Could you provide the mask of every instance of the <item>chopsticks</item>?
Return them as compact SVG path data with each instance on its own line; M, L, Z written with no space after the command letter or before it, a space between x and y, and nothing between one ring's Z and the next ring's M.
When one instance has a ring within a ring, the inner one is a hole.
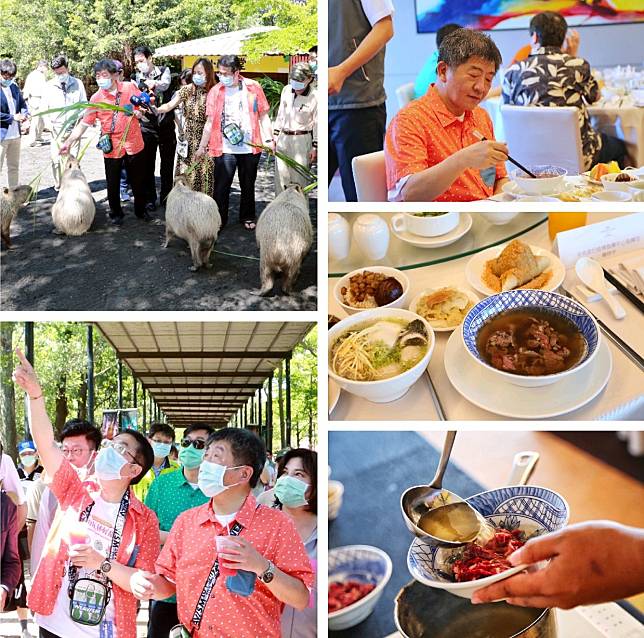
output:
M430 393L432 396L432 400L438 416L441 421L447 421L443 408L435 388L428 369L424 372L426 373L427 380L429 385Z
M513 164L519 168L532 178L537 179L536 175L534 174L521 164L510 156L508 154L508 160ZM474 135L481 141L488 141L487 138L477 131L474 131Z
M644 313L644 303L605 268L603 268L604 275L607 281L608 281L628 299L640 312Z

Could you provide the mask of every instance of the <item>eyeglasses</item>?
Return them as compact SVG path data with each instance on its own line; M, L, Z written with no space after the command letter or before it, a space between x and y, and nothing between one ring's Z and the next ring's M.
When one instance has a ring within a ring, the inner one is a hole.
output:
M78 457L89 451L89 448L66 448L62 447L62 452L65 456Z
M135 456L131 453L125 445L119 442L115 442L110 440L103 440L101 444L101 448L104 449L111 447L118 453L122 456L129 455L134 463L138 463Z
M199 439L191 439L185 438L181 441L181 445L183 448L187 448L191 445L197 450L201 450L205 448L206 444L206 441Z

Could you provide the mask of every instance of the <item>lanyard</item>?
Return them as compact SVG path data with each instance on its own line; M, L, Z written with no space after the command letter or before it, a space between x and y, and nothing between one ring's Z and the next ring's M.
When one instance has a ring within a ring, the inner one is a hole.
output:
M207 602L219 576L219 561L217 556L209 574L197 603L192 619L192 625L197 629L199 629ZM244 528L236 521L230 532L230 536L238 536Z
M120 503L113 533L111 546L108 556L110 560L115 560L121 541L130 502L129 488L124 494ZM68 569L69 583L68 593L71 598L75 583L78 579L78 574L79 568L70 564ZM80 515L79 520L84 523L89 519L94 503L92 501ZM101 580L105 580L107 587L111 589L111 581L101 573Z
M116 120L118 116L119 111L114 111L111 124L110 130L110 134L113 134L115 129ZM117 89L117 92L115 100L115 106L118 107L120 103L120 98L121 94Z

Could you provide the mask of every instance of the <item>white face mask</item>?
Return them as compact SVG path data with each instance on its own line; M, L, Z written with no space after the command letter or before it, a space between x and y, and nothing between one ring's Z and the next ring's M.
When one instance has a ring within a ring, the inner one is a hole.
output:
M147 73L149 69L149 66L147 62L140 62L136 65L138 70L142 73Z
M232 487L240 483L236 483L229 485L224 485L224 478L226 470L235 469L244 466L237 466L229 467L208 461L203 461L200 467L198 479L198 485L202 492L209 498L215 496Z
M66 73L58 75L58 79L61 83L63 82L67 83L69 81L69 77L70 77L68 73Z

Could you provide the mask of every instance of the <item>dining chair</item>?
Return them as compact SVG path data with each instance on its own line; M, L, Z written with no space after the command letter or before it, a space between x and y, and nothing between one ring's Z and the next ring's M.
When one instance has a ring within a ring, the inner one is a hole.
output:
M502 105L501 112L506 141L511 155L519 162L525 165L540 165L549 164L563 167L571 174L575 175L584 171L584 165L579 124L579 110L575 107L549 107Z
M352 161L352 168L358 201L384 202L388 201L387 192L385 161L384 150L354 157Z
M414 99L414 83L410 82L397 87L395 91L399 106L400 109L404 108L410 102Z

